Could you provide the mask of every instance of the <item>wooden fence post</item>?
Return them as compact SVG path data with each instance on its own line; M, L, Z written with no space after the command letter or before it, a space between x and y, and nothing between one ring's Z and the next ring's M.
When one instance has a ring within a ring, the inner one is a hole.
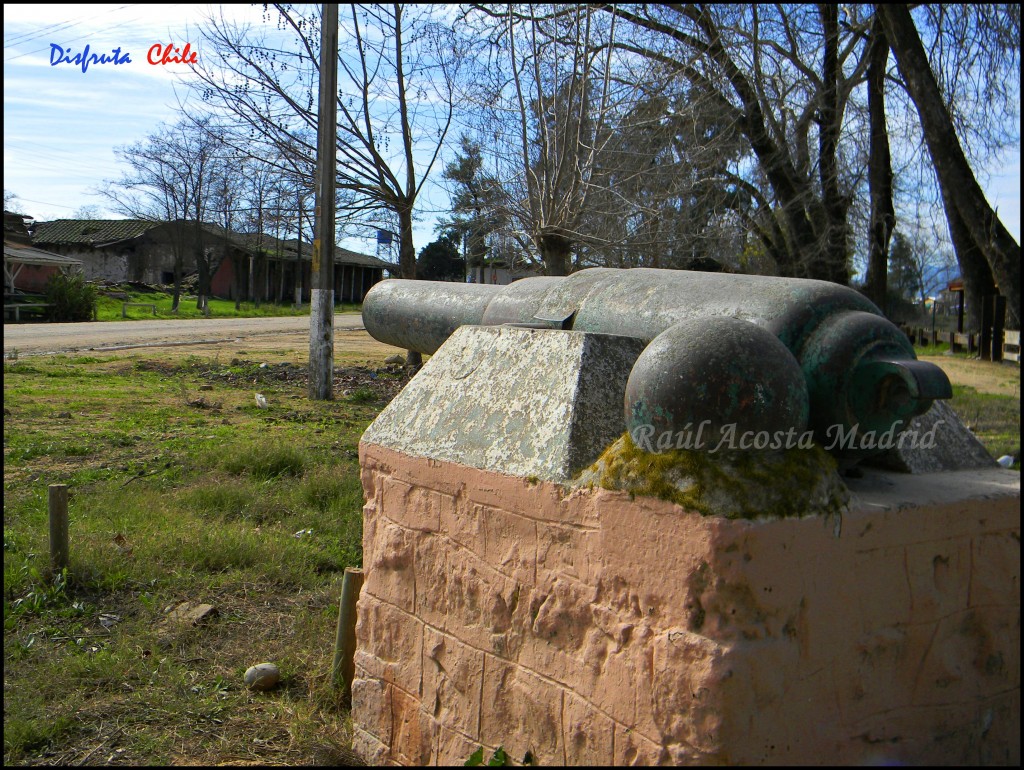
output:
M49 538L51 567L56 574L68 566L69 556L68 517L68 486L63 484L54 484L48 486Z
M1003 353L1004 331L1006 315L1006 298L1002 295L997 295L993 299L992 339L991 340L991 360L994 362L1000 362L1003 358Z
M351 693L355 670L354 661L356 642L355 634L356 618L356 604L363 582L364 574L360 568L345 568L336 634L336 641L332 671L332 681L336 685L340 683L343 688L343 701L347 704L351 702Z
M979 347L980 360L991 360L992 346L992 330L994 303L992 297L985 297L982 304L982 314Z

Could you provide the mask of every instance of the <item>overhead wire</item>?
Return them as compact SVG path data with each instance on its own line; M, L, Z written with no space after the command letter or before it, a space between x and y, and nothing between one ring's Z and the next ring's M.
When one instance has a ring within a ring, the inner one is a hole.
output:
M48 26L41 29L12 36L11 38L5 38L4 49L26 42L30 42L43 36L55 34L88 18L95 18L95 14L86 14L76 19L66 22L59 22ZM105 13L111 13L131 7L131 5L125 5L108 11Z
M145 18L145 14L131 19L124 20L113 25L100 29L92 30L72 38L62 41L66 44L80 41L90 36L110 33L135 24ZM44 47L42 48L37 48L3 59L6 63L27 56L37 53L42 53L48 49ZM41 33L29 40L23 41L23 43L31 42L49 33ZM111 14L115 10L120 10L133 6L122 6L119 8L106 12ZM9 46L5 44L5 49Z

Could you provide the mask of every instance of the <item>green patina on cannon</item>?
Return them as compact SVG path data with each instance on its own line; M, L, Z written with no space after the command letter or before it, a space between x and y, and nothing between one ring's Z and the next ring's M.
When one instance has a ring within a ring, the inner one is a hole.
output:
M910 342L870 301L852 289L823 281L671 270L590 268L564 278L526 278L504 286L404 280L383 281L370 290L363 303L364 328L376 339L403 348L433 354L461 325L511 325L634 337L648 344L632 368L624 395L625 429L648 448L727 449L761 449L799 446L806 436L838 458L860 459L878 451L878 438L887 436L890 442L935 400L951 398L951 385L940 368L917 360Z

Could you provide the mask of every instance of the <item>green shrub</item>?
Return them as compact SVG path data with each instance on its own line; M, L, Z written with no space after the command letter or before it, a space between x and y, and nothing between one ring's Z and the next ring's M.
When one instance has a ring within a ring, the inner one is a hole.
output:
M96 286L86 283L82 274L65 275L59 272L48 280L45 290L46 302L51 305L48 314L49 321L60 322L87 321L94 317L97 300Z

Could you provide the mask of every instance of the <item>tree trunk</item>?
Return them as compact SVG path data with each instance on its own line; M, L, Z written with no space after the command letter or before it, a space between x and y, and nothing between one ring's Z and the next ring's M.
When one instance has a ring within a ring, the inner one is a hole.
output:
M210 276L209 263L205 251L202 227L198 209L197 209L193 235L193 249L197 272L197 309L201 311L206 310L206 303L209 292Z
M412 205L400 204L397 208L399 223L399 267L401 277L405 279L416 279L416 257L413 239L412 216ZM406 365L416 367L422 366L422 355L419 351L408 350L406 356Z
M889 47L877 17L872 27L867 77L870 142L868 165L869 196L871 203L871 215L869 229L869 254L865 288L865 293L882 311L886 312L889 241L895 225L895 215L892 196L893 174L885 113L884 94L885 73Z
M196 262L198 271L197 282L197 309L202 310L206 310L210 283L210 265L201 247L197 247Z
M242 270L243 260L240 255L234 255L231 257L234 276L233 285L234 283L235 307L236 311L241 310L242 282Z
M569 239L559 234L550 232L541 234L537 240L537 244L545 267L545 274L549 276L568 276L572 244Z
M950 196L943 192L943 201L950 234L958 261L964 285L965 316L964 321L964 332L980 332L982 324L982 308L986 298L997 293L991 269L977 245L973 240L958 211L953 204Z
M907 6L903 4L878 5L874 6L880 19L909 93L916 106L940 187L949 198L977 251L983 254L1001 293L1006 299L1013 325L1020 326L1020 246L1009 233L986 199L966 158L928 62L927 56ZM974 249L968 249L963 255L958 248L958 258L962 265L977 257Z
M838 53L839 41L838 6L831 4L820 4L819 9L825 38L821 102L819 113L819 164L825 224L824 242L814 256L816 277L845 285L849 284L847 232L847 204L840 190L837 153L840 132L838 96Z
M174 247L174 286L171 311L173 313L177 313L180 303L183 263L182 251L180 247Z

